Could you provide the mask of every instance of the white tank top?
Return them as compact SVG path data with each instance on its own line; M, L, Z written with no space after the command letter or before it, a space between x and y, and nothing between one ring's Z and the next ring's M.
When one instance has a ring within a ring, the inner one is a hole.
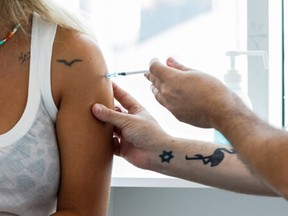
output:
M28 99L23 115L15 126L8 132L0 136L0 216L9 216L13 215L30 216L45 216L49 215L55 211L57 194L59 185L59 178L60 174L58 149L55 130L55 122L57 110L52 97L51 88L51 68L50 70L52 52L52 48L56 31L57 25L45 22L35 14L33 18L31 44Z

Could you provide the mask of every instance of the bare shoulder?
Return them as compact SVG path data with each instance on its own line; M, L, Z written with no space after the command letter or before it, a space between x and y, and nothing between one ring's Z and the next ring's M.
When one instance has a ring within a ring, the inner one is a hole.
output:
M53 94L56 104L60 102L62 97L67 93L73 93L73 91L92 91L97 87L101 89L106 87L106 85L110 85L105 76L107 69L105 61L100 48L96 41L87 35L74 31L58 27L53 47L52 66L52 86Z
M99 57L98 55L100 54L100 50L96 41L87 35L82 33L59 27L58 26L56 37L54 43L55 54L58 55L63 55L68 57L72 57L76 54L80 55L84 57Z

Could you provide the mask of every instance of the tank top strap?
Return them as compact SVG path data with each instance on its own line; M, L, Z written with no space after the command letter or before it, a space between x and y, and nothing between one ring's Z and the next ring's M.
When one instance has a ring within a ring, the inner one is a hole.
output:
M46 21L42 19L36 14L34 14L33 19L33 27L35 31L34 34L36 38L38 46L32 48L38 50L32 50L30 51L38 54L38 62L31 62L31 65L37 65L37 68L41 92L45 107L51 118L55 122L58 110L55 104L52 96L51 83L51 64L53 45L57 29L57 25Z

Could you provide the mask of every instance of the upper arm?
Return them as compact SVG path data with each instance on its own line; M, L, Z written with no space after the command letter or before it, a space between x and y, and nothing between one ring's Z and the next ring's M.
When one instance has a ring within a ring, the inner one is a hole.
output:
M107 204L110 183L112 160L113 155L112 150L112 126L98 121L93 116L91 112L91 107L95 102L102 103L111 108L113 107L113 98L111 82L103 76L107 73L106 65L99 49L96 44L83 35L74 36L62 39L54 44L54 48L52 62L52 90L59 107L56 123L57 136L60 154L61 168L61 180L58 199L58 209L77 209L85 212L90 215L104 215ZM68 66L56 60L63 59L69 61L76 59L82 60Z

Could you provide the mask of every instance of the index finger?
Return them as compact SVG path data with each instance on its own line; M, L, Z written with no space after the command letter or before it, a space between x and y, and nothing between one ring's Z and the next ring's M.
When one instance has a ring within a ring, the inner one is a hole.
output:
M130 95L130 94L123 90L123 89L113 82L113 86L114 98L130 113L135 113L143 109L143 108L135 98Z

